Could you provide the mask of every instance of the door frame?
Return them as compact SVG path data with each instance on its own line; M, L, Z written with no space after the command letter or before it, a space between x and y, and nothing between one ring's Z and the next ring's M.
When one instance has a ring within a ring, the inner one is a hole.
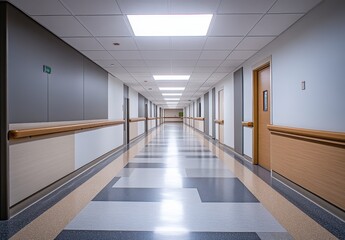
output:
M270 109L270 124L272 124L272 111L273 113L272 104L272 95L273 97L272 88L272 60L271 55L269 58L265 59L253 66L252 70L253 88L253 149L252 156L253 154L252 163L256 165L258 164L258 75L259 71L260 71L268 67L270 68L270 81L269 79L270 85L270 91L269 104L268 102Z
M225 108L224 103L224 87L220 87L222 88L218 89L217 96L217 104L218 102L217 107L218 111L217 112L218 114L217 119L220 120L224 120L224 109L225 111L224 106ZM221 135L220 136L221 128L221 124L217 124L218 126L218 139L219 143L225 144L224 143L224 125L223 128L223 142L221 142L221 137L220 139ZM222 92L222 98L223 102L222 104L223 110L222 108L223 115L223 119L220 119L221 106L220 102L221 102L220 96L220 92Z

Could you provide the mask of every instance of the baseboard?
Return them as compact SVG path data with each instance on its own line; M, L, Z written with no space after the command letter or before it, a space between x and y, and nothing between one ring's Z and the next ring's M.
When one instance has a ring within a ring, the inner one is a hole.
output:
M332 204L316 195L300 186L294 183L288 179L279 174L274 171L272 171L272 179L273 179L280 182L297 193L308 199L310 201L327 211L341 220L345 222L345 212L340 209Z

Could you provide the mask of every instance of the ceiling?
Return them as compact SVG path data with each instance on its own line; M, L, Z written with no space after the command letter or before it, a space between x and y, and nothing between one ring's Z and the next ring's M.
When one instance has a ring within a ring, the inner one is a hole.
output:
M16 6L59 37L113 75L157 105L165 106L166 102L158 87L185 87L177 107L182 107L188 105L190 100L197 99L249 58L279 35L322 0L8 0ZM126 16L128 14L207 14L212 13L213 17L206 37L135 37ZM190 81L157 82L153 79L154 74L191 74ZM112 43L120 43L117 47Z

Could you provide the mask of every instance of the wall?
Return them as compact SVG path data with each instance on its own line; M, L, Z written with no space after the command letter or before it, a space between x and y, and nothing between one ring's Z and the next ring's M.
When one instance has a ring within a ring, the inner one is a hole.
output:
M124 99L123 88L123 83L119 80L110 74L108 74L108 119L123 119L123 103Z
M340 103L345 102L345 82L343 78L343 64L345 60L345 30L344 26L345 18L344 12L345 2L338 0L326 0L321 3L280 36L255 55L244 64L244 121L252 121L252 90L252 68L266 58L272 57L272 123L278 125L302 128L345 132L345 105ZM252 158L252 129L244 128L244 153ZM301 91L301 81L306 81L306 91Z
M77 120L92 119L103 119L107 118L108 111L107 100L107 73L82 55L15 8L11 6L9 8L8 41L8 63L9 67L8 71L9 85L9 119L10 123L18 123ZM49 65L52 69L51 74L43 73L43 65Z
M176 121L180 122L181 121L182 123L182 119L179 116L179 112L183 112L183 109L165 109L164 111L164 115L165 117L169 117L170 118L165 118L164 122L176 122Z
M129 92L130 106L130 115L129 113L130 118L137 118L138 116L138 93L134 90L131 88L129 88Z

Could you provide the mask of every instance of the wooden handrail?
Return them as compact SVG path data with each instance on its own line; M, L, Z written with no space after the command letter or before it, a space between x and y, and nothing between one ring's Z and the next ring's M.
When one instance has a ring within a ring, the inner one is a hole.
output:
M206 119L202 117L197 117L192 119L195 119L193 120L203 121Z
M137 122L144 121L147 119L144 117L141 117L137 118L131 118L130 117L129 122Z
M176 116L178 117L162 117L165 118L184 118L182 117Z
M147 120L156 120L158 118L154 117L148 117Z
M243 127L247 127L252 128L254 126L253 122L244 122L243 120L242 125Z
M335 132L316 130L306 129L289 127L283 126L271 125L267 125L268 129L273 133L282 133L300 136L301 137L315 138L321 140L319 139L330 141L334 141L338 142L345 143L345 133L343 132Z
M217 119L213 121L217 124L223 125L224 124L224 120L219 120Z
M80 130L91 129L95 128L111 126L123 124L126 121L122 120L118 120L114 121L104 121L94 122L84 123L72 124L55 126L45 127L33 128L14 130L10 130L8 133L8 138L11 139L18 139L28 137L40 136L45 135L60 133L75 131Z

